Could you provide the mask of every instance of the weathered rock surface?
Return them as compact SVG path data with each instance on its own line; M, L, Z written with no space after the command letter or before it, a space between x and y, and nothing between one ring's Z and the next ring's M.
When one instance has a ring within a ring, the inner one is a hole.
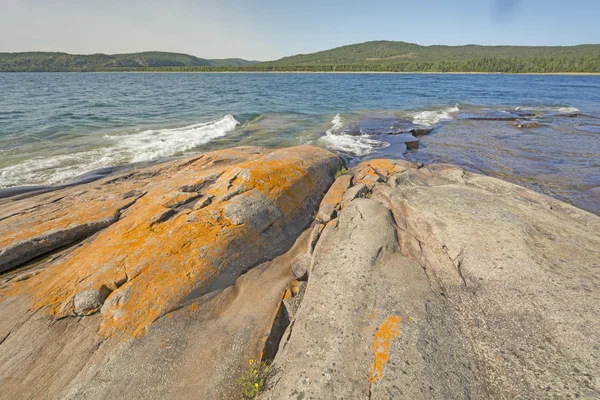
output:
M240 377L260 361L273 361L273 370L260 399L493 399L600 398L600 361L598 357L600 321L600 217L512 184L468 172L458 167L376 159L363 163L333 180L342 163L330 152L306 146L276 151L250 147L213 152L50 193L0 200L0 264L11 270L0 277L0 398L28 398L240 399Z
M340 399L344 398L387 399L417 399L600 398L598 347L600 343L596 333L600 327L600 296L598 270L600 263L600 219L596 216L506 182L474 174L450 165L421 166L404 162L374 160L361 165L354 171L353 184L366 184L371 190L369 198L358 198L343 206L338 218L328 222L315 249L308 285L300 308L290 326L289 339L282 342L274 363L275 374L263 399Z
M189 396L201 379L194 375L196 365L182 343L197 340L184 330L203 332L204 338L190 347L201 346L213 357L215 372L222 350L242 349L238 356L257 355L260 339L271 327L285 286L293 279L290 264L285 268L271 264L255 270L235 286L196 305L185 303L187 299L234 284L237 277L252 267L285 252L308 225L341 162L338 157L320 148L300 147L273 151L251 147L214 152L133 172L84 185L30 197L3 200L0 218L0 263L7 269L54 250L52 255L4 275L0 281L0 388L12 398L62 398L67 394L103 397L104 388L114 394L113 387L122 390L118 397L145 398L151 394L178 393ZM107 387L102 382L109 359L112 371L121 371ZM172 354L152 345L168 339L177 343ZM183 304L201 314L186 319L182 310L165 319ZM182 366L191 382L177 372L167 373L176 364ZM143 340L130 340L143 337L156 320L156 333ZM256 314L248 312L255 302Z

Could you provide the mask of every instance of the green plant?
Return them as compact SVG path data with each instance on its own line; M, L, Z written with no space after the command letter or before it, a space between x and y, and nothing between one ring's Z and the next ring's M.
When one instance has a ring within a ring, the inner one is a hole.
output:
M345 173L348 169L345 167L340 168L336 173L335 176L336 179Z
M241 376L241 391L243 399L254 399L264 388L265 383L271 371L271 367L270 363L261 361L259 362L251 359L249 362L249 369Z

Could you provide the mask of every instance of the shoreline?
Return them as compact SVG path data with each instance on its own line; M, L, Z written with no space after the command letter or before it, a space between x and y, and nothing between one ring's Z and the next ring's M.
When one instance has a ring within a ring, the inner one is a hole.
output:
M53 74L64 73L77 74L82 73L105 74L125 73L130 74L354 74L373 74L388 75L392 74L407 75L508 75L517 76L521 75L538 76L600 76L600 72L596 73L590 72L564 72L542 73L533 73L529 72L519 73L489 72L428 72L418 71L414 72L400 71L0 71L0 74Z

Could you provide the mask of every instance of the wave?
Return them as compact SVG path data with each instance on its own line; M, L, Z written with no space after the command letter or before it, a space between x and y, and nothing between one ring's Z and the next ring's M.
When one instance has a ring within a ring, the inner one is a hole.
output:
M332 119L331 124L332 122L332 127L328 130L326 132L327 136L328 135L341 131L341 130L344 126L343 120L342 119L339 113Z
M459 104L454 105L456 106L439 110L423 111L417 112L413 114L413 123L424 126L430 126L435 125L442 121L454 119L459 110Z
M226 135L237 127L239 123L232 115L227 115L217 120L178 128L151 130L146 130L136 133L120 135L104 135L103 139L107 142L105 147L45 158L39 157L27 160L18 164L0 169L0 187L22 186L23 185L58 184L93 170L126 163L146 162L180 154L216 139Z
M389 146L389 143L383 142L373 139L367 135L349 135L344 133L343 129L345 125L343 120L339 113L331 121L333 127L326 131L326 135L319 139L328 149L358 156L365 156L373 153L378 149L384 148Z
M564 106L545 106L537 107L516 107L515 110L522 110L529 111L550 112L569 113L573 113L580 112L580 109L574 107Z

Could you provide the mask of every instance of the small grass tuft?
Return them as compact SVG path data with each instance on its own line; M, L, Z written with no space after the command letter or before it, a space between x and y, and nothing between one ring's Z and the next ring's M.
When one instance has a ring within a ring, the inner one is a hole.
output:
M345 167L340 168L336 173L335 176L336 179L342 175L349 170Z
M241 376L241 385L242 397L245 399L253 399L263 391L267 378L271 371L271 367L270 363L261 361L249 360L249 369Z

